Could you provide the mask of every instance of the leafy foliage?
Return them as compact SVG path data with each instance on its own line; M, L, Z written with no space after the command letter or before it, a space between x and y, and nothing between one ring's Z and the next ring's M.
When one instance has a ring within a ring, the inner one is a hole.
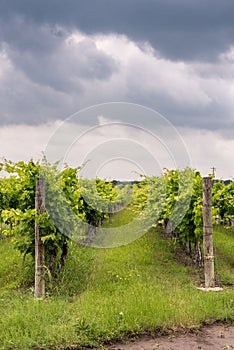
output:
M174 242L184 247L189 255L201 264L202 220L202 178L199 172L189 168L182 170L165 170L163 176L146 178L139 182L132 185L118 185L99 179L91 180L79 177L80 167L74 168L66 167L61 171L57 171L58 164L52 165L45 161L41 164L32 160L27 163L21 161L16 163L6 160L0 164L0 169L8 173L10 177L0 178L0 216L5 225L3 233L12 236L16 247L22 254L35 254L34 239L34 221L38 221L43 233L43 240L45 247L47 266L52 274L56 264L59 270L64 266L68 250L68 242L71 238L76 241L89 244L96 234L98 226L115 212L125 207L133 213L132 218L141 219L150 227L160 225ZM234 215L234 184L233 180L226 184L222 181L215 181L213 188L213 211L214 217L219 216L221 223L233 223ZM46 177L46 211L39 215L35 209L35 182L37 177Z
M57 171L57 164L51 165L44 161L42 165L38 162L36 163L31 160L27 163L23 162L14 163L5 159L0 168L11 176L0 179L0 208L1 220L7 224L4 234L13 236L13 241L17 249L23 254L35 255L35 244L34 240L35 230L35 220L37 220L42 231L42 240L44 244L47 264L51 274L55 270L54 268L57 264L59 270L63 267L68 251L68 242L71 237L77 241L88 236L90 228L98 226L100 222L108 216L110 211L115 209L109 205L118 198L118 191L112 184L99 179L93 180L81 179L77 176L81 167L73 168L66 167L61 171ZM46 179L46 211L42 214L36 213L35 206L35 194L36 178L43 177Z
M234 181L230 181L227 185L224 181L218 181L214 183L213 190L213 198L214 214L219 218L221 223L225 223L228 224L233 223L234 217Z

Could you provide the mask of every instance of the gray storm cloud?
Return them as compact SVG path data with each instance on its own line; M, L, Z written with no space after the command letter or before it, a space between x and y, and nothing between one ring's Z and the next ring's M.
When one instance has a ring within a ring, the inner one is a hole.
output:
M191 0L133 0L119 1L101 0L97 1L89 0L70 0L66 1L56 0L33 2L29 0L19 0L5 1L1 0L0 7L2 20L7 22L14 16L20 16L38 25L48 23L53 26L59 25L69 28L78 28L88 34L99 33L113 33L124 34L136 41L149 41L151 45L159 50L162 55L171 59L202 60L215 60L220 52L226 51L233 42L234 32L233 22L234 4L231 0L209 0L204 2ZM14 27L12 33L8 33L11 39L17 41L18 33L14 33Z
M122 2L105 0L93 1L69 0L65 2L56 0L35 2L27 0L0 1L0 123L5 125L10 124L40 124L65 118L80 109L95 104L112 101L123 101L141 104L155 109L165 115L174 125L226 131L234 128L234 106L233 102L234 86L234 26L233 17L234 3L228 0L199 2L188 0L129 0Z

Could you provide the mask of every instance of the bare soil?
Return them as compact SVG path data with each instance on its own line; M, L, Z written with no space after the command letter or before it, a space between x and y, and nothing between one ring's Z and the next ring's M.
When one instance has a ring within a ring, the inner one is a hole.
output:
M177 333L166 336L161 336L153 338L145 337L133 342L125 343L119 343L108 347L109 350L199 350L197 349L206 350L229 350L234 349L234 325L231 326L217 325L206 327L201 330L203 331L191 332Z

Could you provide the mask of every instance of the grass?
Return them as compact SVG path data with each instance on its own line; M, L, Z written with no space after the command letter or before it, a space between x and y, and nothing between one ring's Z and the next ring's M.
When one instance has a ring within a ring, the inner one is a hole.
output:
M5 290L16 288L21 282L21 276L23 272L22 259L23 258L19 255L21 254L15 250L14 251L13 245L8 242L10 241L6 239L2 239L1 241L0 239L0 255L1 259L0 268L0 291Z
M214 250L216 258L216 268L221 277L223 283L227 285L234 285L234 228L230 227L226 227L218 226L214 231L215 248Z
M192 277L195 273L193 269L179 264L167 242L161 238L159 233L155 229L151 229L147 234L128 245L109 249L97 249L86 247L82 247L71 244L68 260L65 268L59 279L50 286L48 296L45 301L35 301L29 282L32 278L32 271L26 269L22 262L22 257L14 250L9 240L1 240L0 245L1 262L0 269L0 349L31 349L35 348L52 349L79 348L83 346L100 346L104 343L144 334L153 334L181 327L191 328L198 327L205 322L209 323L215 320L230 322L234 319L234 257L233 253L234 233L229 230L217 228L214 234L216 258L216 265L220 278L226 285L223 292L215 293L204 293L196 289ZM117 216L118 226L127 221L123 212Z

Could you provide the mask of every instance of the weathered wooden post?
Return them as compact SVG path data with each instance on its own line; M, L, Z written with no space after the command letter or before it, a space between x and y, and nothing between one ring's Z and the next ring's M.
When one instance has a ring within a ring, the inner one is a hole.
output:
M212 179L209 177L204 177L203 180L203 236L204 258L204 264L205 284L205 288L215 288L214 266L213 243L213 238L212 215Z
M42 299L45 295L45 287L44 272L45 258L44 249L44 245L41 238L41 229L39 224L37 220L35 222L35 290L34 295L35 299ZM45 210L45 179L39 177L36 181L35 205L35 207L37 214L42 214Z

